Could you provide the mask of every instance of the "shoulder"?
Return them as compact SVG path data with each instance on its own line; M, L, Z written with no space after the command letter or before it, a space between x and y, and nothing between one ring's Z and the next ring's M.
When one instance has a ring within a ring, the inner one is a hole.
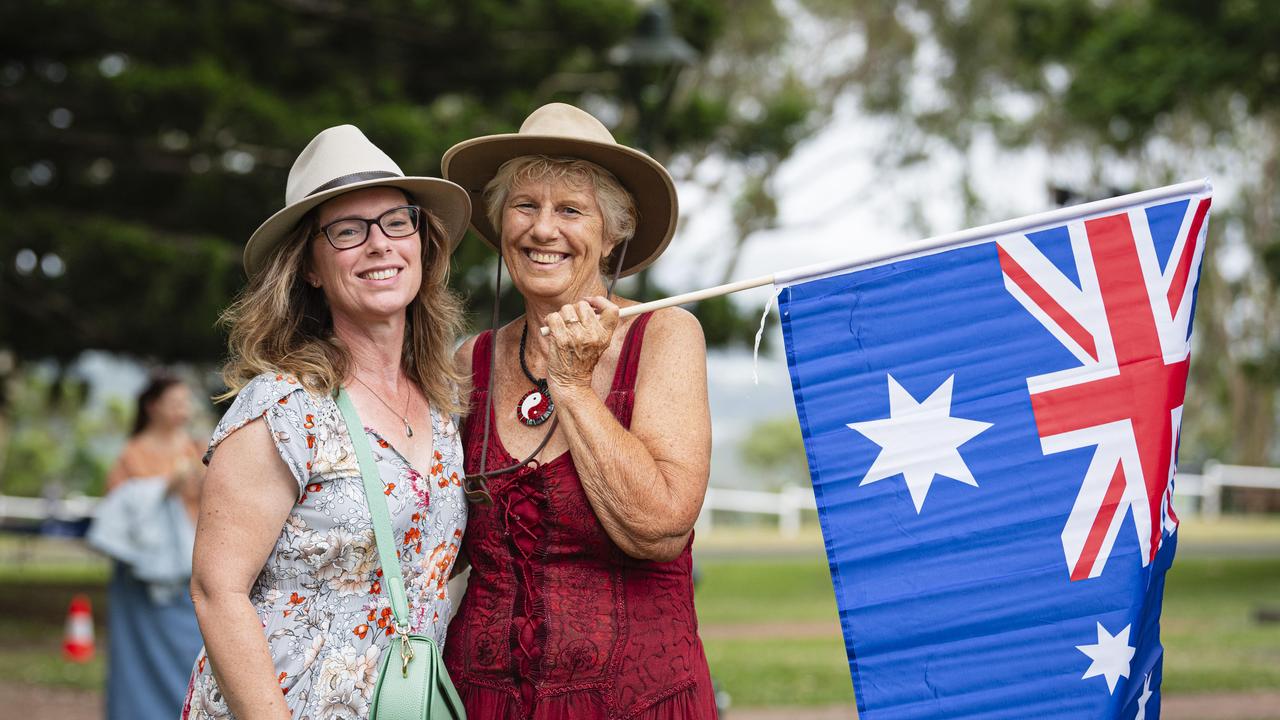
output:
M677 347L687 350L700 349L705 353L705 337L699 320L691 312L679 307L671 307L653 312L645 331L645 348L654 347L660 348Z
M241 388L227 413L227 418L236 418L250 420L259 418L274 407L291 405L302 406L315 406L324 404L325 397L307 391L306 387L293 375L286 373L262 373Z
M638 372L638 388L650 388L655 384L663 386L674 392L685 393L693 386L706 386L706 343L700 323L692 313L680 308L667 308L653 313L644 332L640 349Z
M260 441L247 447L255 457L265 447L268 436L301 488L309 481L317 455L323 450L336 456L347 457L344 443L349 444L336 402L327 396L310 392L296 377L285 373L266 372L257 376L241 388L230 408L219 423L212 436L204 460L209 463L217 447L240 429L261 419L269 432L257 433Z
M211 439L210 449L231 433L249 423L270 414L271 419L282 419L301 426L308 422L308 415L316 413L317 409L331 403L323 396L309 392L295 376L286 373L264 372L251 380L240 389L232 404L219 423Z
M474 335L464 340L455 351L454 356L454 361L456 369L466 377L471 375L473 368L473 358L475 347L480 335Z

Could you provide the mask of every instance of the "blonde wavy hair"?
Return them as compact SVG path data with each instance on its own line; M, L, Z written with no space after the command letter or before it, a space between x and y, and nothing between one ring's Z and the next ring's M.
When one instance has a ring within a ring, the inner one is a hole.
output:
M634 199L611 172L592 162L574 158L539 155L518 156L503 163L482 191L486 215L492 227L501 233L504 207L512 187L531 182L561 182L572 188L592 190L601 209L603 224L603 240L612 243L612 253L634 236L639 219L638 210ZM601 273L609 273L615 257L611 254L601 258Z
M221 372L229 390L217 399L231 398L252 379L265 371L292 374L313 394L334 394L352 369L349 352L333 334L332 317L322 290L311 286L304 278L310 262L310 242L319 229L316 225L318 208L309 212L220 318L220 324L229 329L229 357ZM463 330L463 308L458 296L448 287L450 260L446 230L437 216L424 208L419 229L422 239L422 282L417 298L407 306L406 328L401 366L437 411L459 413L458 387L462 379L453 362L453 344Z

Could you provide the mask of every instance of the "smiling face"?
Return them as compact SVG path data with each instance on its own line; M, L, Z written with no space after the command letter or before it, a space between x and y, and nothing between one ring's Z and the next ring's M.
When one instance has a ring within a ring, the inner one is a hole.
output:
M516 287L526 299L557 305L576 301L593 294L604 294L600 273L601 259L613 249L613 244L605 241L602 213L591 185L573 184L559 178L521 182L511 187L501 213L502 246L507 268Z
M383 319L403 312L418 294L422 280L422 238L426 225L425 220L420 221L418 231L402 238L388 238L376 223L370 223L367 241L358 247L336 251L319 229L345 218L377 219L388 210L411 203L402 190L386 187L376 187L346 193L319 205L316 224L317 233L310 241L310 268L306 274L307 281L322 288L332 315L356 321Z

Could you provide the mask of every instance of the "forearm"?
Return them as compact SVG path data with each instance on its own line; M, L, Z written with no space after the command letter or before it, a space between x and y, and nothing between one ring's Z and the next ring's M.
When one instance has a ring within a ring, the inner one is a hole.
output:
M642 441L621 425L589 386L557 388L555 394L560 422L585 493L610 538L627 554L642 559L669 560L678 555L687 541L692 524L671 510L680 504L669 479Z
M245 594L228 592L206 594L201 592L197 583L193 583L192 591L197 617L213 672L221 692L231 710L239 720L280 720L290 718L290 713L278 684L260 619Z

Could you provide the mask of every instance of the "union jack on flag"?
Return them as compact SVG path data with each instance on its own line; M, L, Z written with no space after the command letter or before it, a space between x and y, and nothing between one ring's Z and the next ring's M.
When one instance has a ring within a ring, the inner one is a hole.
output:
M1027 382L1044 452L1053 453L1085 447L1097 447L1061 537L1072 580L1098 576L1102 571L1126 513L1132 513L1145 566L1157 553L1164 528L1174 529L1177 521L1171 505L1176 452L1189 362L1192 309L1204 244L1205 221L1211 200L1207 196L1194 202L1164 204L1066 224L1076 277L1057 268L1026 234L998 239L997 248L1006 288L1079 362L1080 366L1029 378ZM1165 220L1172 213L1179 225L1170 247L1157 247L1149 217Z
M1157 718L1163 665L1158 625L1165 577L1176 549L1174 477L1192 342L1191 330L1210 205L1210 188L1204 180L1153 190L927 240L895 255L776 274L787 355L859 710L862 720L897 718Z

